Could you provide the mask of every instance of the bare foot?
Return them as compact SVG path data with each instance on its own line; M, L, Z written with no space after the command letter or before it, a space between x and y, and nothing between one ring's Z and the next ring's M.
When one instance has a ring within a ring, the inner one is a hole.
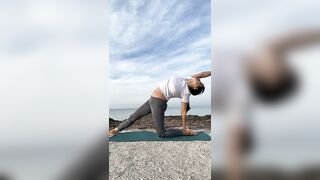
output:
M116 128L113 129L108 132L109 137L111 137L117 134L118 134L119 130Z

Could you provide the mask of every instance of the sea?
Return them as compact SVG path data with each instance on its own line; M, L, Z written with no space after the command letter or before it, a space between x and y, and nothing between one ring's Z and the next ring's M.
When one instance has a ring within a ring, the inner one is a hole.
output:
M136 109L134 108L124 108L120 109L109 109L109 117L113 119L122 121L129 117L132 113L134 113ZM189 109L188 115L197 115L202 116L207 115L211 115L211 107L209 106L205 106L203 107L191 107L190 111ZM168 107L165 113L166 116L171 115L181 115L181 111L180 107Z

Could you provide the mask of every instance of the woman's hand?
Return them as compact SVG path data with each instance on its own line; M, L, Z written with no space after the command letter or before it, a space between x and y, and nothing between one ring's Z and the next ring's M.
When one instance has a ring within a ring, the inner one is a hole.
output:
M188 136L193 136L198 135L198 133L188 128L184 128L182 129L183 135Z

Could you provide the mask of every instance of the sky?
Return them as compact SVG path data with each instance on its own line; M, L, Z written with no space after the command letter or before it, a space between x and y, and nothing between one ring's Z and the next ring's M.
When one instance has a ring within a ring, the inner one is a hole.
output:
M306 164L319 166L320 159L318 153L320 149L319 139L319 131L320 125L319 121L320 115L319 111L320 99L318 95L320 88L319 78L320 54L320 45L314 47L310 47L303 50L297 50L288 54L288 59L298 74L299 78L299 89L295 96L281 103L269 106L258 104L257 103L250 107L253 115L252 124L252 129L254 136L255 151L250 162L258 163L258 165L270 165L267 167L275 167L303 169L306 168ZM214 36L212 41L213 55L213 74L219 69L214 65L218 62L227 61L232 54L238 55L238 53L248 53L252 52L258 48L265 42L273 38L285 35L290 32L302 29L320 29L320 23L319 18L320 16L320 1L316 0L295 1L289 0L272 0L268 1L246 0L238 1L232 0L212 1L212 32ZM219 135L223 136L223 125L225 120L212 111L215 116L212 125L215 129L213 136L215 136L213 156L212 157L216 167L221 165L219 160L223 157L223 149L220 154L216 152L223 147L224 140L220 141Z
M108 10L106 0L91 1L67 0L31 0L27 1L15 0L10 1L0 0L0 100L0 160L0 175L8 175L10 179L57 179L51 176L60 175L71 162L80 152L91 147L94 142L105 133L108 114L108 74L107 70L108 64L107 22Z
M33 129L40 133L56 132L55 128L60 129L63 137L63 129L72 129L72 126L65 126L65 122L83 124L83 128L94 128L95 123L89 124L88 119L102 119L107 116L107 54L107 25L103 23L107 18L106 4L102 1L93 4L85 2L71 1L66 2L33 0L28 2L18 1L2 1L0 7L1 17L5 21L0 21L1 25L0 36L0 75L1 81L0 106L2 110L0 114L1 126L8 130L12 136L20 136L14 132L27 128ZM83 111L82 115L74 113ZM41 125L47 126L40 129Z
M296 1L288 0L280 0L282 1L274 0L267 1L247 0L238 1L230 0L226 0L224 1L213 1L212 6L212 10L213 14L212 19L212 33L218 35L213 38L214 52L220 52L226 50L233 50L250 51L259 46L259 44L278 35L285 34L289 31L306 28L311 28L320 27L318 18L319 14L319 1L315 0Z
M210 0L202 0L198 1L190 0L142 0L128 1L110 0L110 16L109 43L110 57L109 61L110 79L110 108L134 108L145 102L159 83L173 76L189 78L192 74L211 69L211 21ZM191 102L194 106L210 106L210 77L203 80L206 86L206 92L202 95L198 97L192 97ZM179 106L181 101L173 100L168 105L175 106Z

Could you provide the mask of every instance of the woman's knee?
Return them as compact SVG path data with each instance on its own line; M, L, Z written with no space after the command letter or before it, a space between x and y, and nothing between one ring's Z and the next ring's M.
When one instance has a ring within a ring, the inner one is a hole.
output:
M157 133L160 138L162 138L166 137L165 131L161 131L161 132L158 131Z

